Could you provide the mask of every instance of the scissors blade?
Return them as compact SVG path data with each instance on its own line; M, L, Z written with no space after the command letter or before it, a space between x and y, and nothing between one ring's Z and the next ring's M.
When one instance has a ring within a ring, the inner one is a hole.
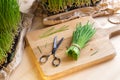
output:
M53 48L55 49L57 46L57 36L54 37Z
M58 43L57 45L57 35L54 39L54 40L53 44L54 42L53 46L54 45L52 50L52 54L56 54L55 53L57 49L60 45L62 42L64 38L61 38L61 39Z
M60 41L58 43L56 48L58 48L62 42L64 38L62 37Z

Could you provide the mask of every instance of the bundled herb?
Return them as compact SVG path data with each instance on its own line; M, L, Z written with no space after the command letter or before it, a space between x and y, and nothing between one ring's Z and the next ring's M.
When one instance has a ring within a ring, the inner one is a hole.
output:
M20 21L20 16L19 7L17 1L18 0L0 0L0 67L5 61L6 63L7 56L8 58L8 53L11 53L11 48L13 47L14 39L18 32L18 25Z
M47 10L48 14L54 14L67 11L77 8L81 7L85 7L86 5L86 7L90 6L94 6L95 5L102 0L41 0L41 4L42 4L45 10Z
M68 56L69 56L76 60L79 58L80 52L80 51L85 45L92 37L95 33L97 31L94 29L92 24L88 23L84 25L83 26L80 22L80 24L77 24L76 29L73 33L72 42L71 46L68 48L66 52Z

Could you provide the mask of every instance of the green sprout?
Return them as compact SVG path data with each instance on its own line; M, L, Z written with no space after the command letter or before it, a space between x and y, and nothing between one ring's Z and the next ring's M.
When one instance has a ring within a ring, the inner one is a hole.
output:
M7 55L11 50L12 46L12 45L14 41L15 36L18 30L18 25L20 21L20 16L19 7L17 1L18 0L0 0L0 65L4 63L6 61Z
M101 1L102 0L41 0L41 3L44 8L45 9L50 13L56 14L62 12L64 12L68 10L74 9L80 7L84 7L93 6L97 4L97 3Z

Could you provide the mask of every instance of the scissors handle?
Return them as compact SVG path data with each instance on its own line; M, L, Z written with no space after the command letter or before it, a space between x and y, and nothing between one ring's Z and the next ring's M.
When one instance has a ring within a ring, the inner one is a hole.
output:
M61 61L60 58L54 57L53 62L52 60L52 65L56 67L60 65Z
M44 55L42 56L41 56L39 60L41 63L45 63L48 59L50 55Z

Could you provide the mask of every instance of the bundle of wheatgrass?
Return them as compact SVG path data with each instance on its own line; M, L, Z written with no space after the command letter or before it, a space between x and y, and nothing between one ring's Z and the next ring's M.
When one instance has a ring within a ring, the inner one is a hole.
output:
M53 13L54 14L67 11L77 8L82 7L94 6L95 5L102 0L41 0L41 2L44 8L45 9L50 13L48 14Z
M7 63L7 60L8 54L12 54L11 53L13 49L12 50L14 43L14 39L18 32L18 25L20 21L20 16L19 7L17 1L18 0L0 0L0 67L5 63Z
M76 29L73 33L72 42L71 46L68 48L66 52L68 56L69 56L76 60L79 58L80 52L80 51L92 37L95 33L97 31L93 28L93 24L90 24L89 22L84 25L80 24L82 23L78 24L77 23Z

